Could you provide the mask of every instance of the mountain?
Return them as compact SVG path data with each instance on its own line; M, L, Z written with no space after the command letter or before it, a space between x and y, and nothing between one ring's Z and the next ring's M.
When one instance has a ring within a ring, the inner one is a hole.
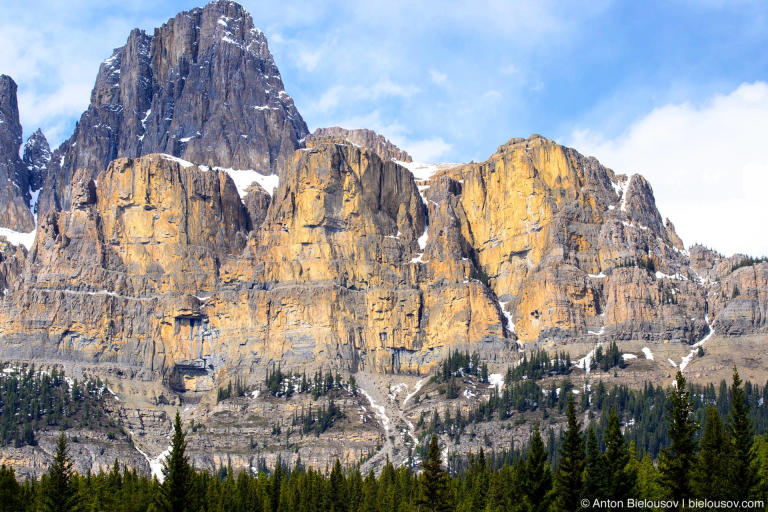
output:
M383 159L395 160L407 163L412 162L412 157L405 151L396 146L383 136L371 130L365 129L346 129L339 127L329 127L327 128L318 128L309 136L313 138L332 137L340 138L348 141L361 147L372 151Z
M535 376L519 375L523 403L534 404L564 388L566 373L586 391L597 381L641 387L645 381L669 382L677 368L712 381L737 364L746 366L747 378L766 379L761 360L768 331L768 262L737 255L728 258L698 245L686 250L672 223L658 212L651 185L640 175L626 176L540 135L511 139L481 163L434 165L413 163L409 155L370 130L319 129L311 136L282 83L264 37L240 5L219 0L178 15L149 36L138 30L101 65L89 106L71 137L51 154L41 132L27 141L23 162L18 156L21 136L13 82L3 110L8 174L27 192L42 184L34 244L29 251L3 243L0 261L0 360L15 364L59 365L75 377L106 381L102 396L109 414L128 434L121 447L137 445L149 471L166 448L170 419L178 407L195 426L189 445L197 467L256 468L254 457L322 466L335 457L376 470L386 459L409 464L433 414L456 418L497 398L518 367L527 370L534 355L547 361L566 353L575 364L546 378L549 395L538 394ZM453 431L442 439L457 451L508 447L531 434L525 417L499 419L490 410L470 440ZM47 449L28 445L0 455L34 475ZM82 447L81 470L101 464L110 440L91 435ZM31 195L20 192L1 200L32 220ZM610 349L615 363L602 369L591 364ZM480 364L488 365L489 379L477 380Z
M88 108L81 117L72 136L54 151L51 166L40 196L40 212L69 208L71 201L70 183L77 169L86 168L93 179L115 158L139 156L154 153L166 153L204 164L274 173L281 161L289 158L308 133L307 126L286 91L263 33L254 26L251 16L236 2L217 0L205 6L181 13L150 34L137 29L131 32L125 46L115 49L110 57L101 64Z
M23 158L23 163L30 175L30 189L34 191L40 190L45 180L52 155L48 141L42 131L38 128L27 140L24 145Z
M17 84L9 77L5 75L0 75L0 206L0 228L5 228L20 232L28 232L33 230L35 226L34 219L29 207L30 201L30 177L19 155L19 151L22 141L22 129L19 119L19 113L17 99Z

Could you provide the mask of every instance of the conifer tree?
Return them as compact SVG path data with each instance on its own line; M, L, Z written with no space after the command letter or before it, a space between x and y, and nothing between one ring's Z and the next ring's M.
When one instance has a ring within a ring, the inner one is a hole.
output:
M419 479L419 494L416 501L417 509L423 512L446 512L452 509L449 489L448 474L442 467L441 457L436 435L433 433L429 446L426 458L423 463L423 471Z
M555 477L554 487L556 496L554 509L558 511L579 511L581 499L585 497L583 490L583 474L585 466L585 447L580 424L577 420L572 393L568 396L567 415L567 428L562 435L562 442L560 448L560 458Z
M749 415L749 405L737 370L734 366L732 389L732 402L728 420L728 432L732 445L732 451L730 481L728 486L730 498L740 500L747 499L753 496L755 489L758 484L758 475L753 447L754 437L754 427Z
M691 478L696 459L697 444L694 436L698 429L693 413L689 392L686 386L686 379L678 369L675 384L669 394L669 407L667 411L668 433L671 445L662 450L659 457L659 465L663 482L668 490L669 498L678 501L682 501L692 497Z
M335 462L329 478L329 482L330 486L329 491L329 500L334 512L347 512L347 500L344 477L339 459L337 458Z
M603 455L600 450L596 433L593 425L590 425L587 433L585 466L584 489L584 494L586 498L593 499L604 498L606 494L607 481L605 464Z
M629 464L631 459L625 438L621 430L619 418L613 408L609 415L608 425L605 437L606 448L604 456L606 473L606 498L626 502L627 499L635 495L636 485L636 475Z
M189 510L190 493L192 482L192 471L185 453L186 449L185 433L182 428L180 415L177 410L174 423L174 434L172 439L170 452L163 462L162 472L164 479L161 489L159 508L171 512L181 512Z
M52 512L64 512L73 510L74 506L76 488L73 479L74 478L72 466L68 453L67 440L63 432L58 437L57 447L52 464L49 469L48 476L43 495L43 506L45 511Z
M20 486L16 479L14 470L4 465L0 466L0 512L14 512L19 510L23 510L20 498Z
M533 512L542 512L547 510L551 501L552 476L550 467L547 460L548 455L541 437L538 422L534 427L534 431L531 439L523 474L523 488L529 503Z
M700 442L700 453L692 475L693 480L692 486L695 496L699 498L720 499L726 498L732 454L730 442L725 431L721 418L716 408L710 405L707 410L707 415L703 433Z

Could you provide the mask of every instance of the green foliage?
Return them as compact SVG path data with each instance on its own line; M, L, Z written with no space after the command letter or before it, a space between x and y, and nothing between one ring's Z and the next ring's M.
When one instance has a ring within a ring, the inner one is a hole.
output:
M239 397L245 396L248 390L244 383L242 379L238 377L234 381L234 387L232 381L229 382L226 387L219 387L217 391L217 403L230 398L234 396Z
M182 512L190 509L189 505L192 482L192 470L186 455L186 442L179 412L177 411L174 423L174 433L171 443L171 449L163 464L162 472L164 479L160 490L158 504L161 509L170 512Z
M62 430L76 426L91 429L101 428L113 434L117 433L117 425L104 413L104 395L107 387L98 379L88 379L82 382L65 378L64 372L54 367L50 372L41 371L30 365L27 369L8 369L0 375L0 446L12 446L36 445L35 432L55 428Z
M734 492L748 492L739 499L764 499L768 490L768 436L753 437L754 419L760 417L765 389L741 381L736 374L731 390L724 382L719 392L709 387L687 387L680 374L676 388L670 392L649 385L639 394L619 387L609 390L598 384L589 395L605 409L586 409L595 419L583 438L572 393L561 391L558 404L566 397L567 427L558 439L552 430L540 431L537 423L527 446L511 447L507 450L459 457L453 454L442 460L437 435L426 438L420 474L417 465L396 468L387 460L378 478L371 472L363 478L358 466L345 468L337 460L330 471L320 472L297 463L289 469L279 459L270 472L262 458L252 463L258 470L234 472L230 465L221 465L217 473L192 469L186 457L186 440L177 414L171 451L164 464L164 482L121 467L117 461L109 470L93 475L73 474L67 455L66 440L62 435L53 464L41 480L16 481L13 471L0 467L0 511L72 510L134 512L153 510L309 512L331 510L335 512L380 511L403 512L442 510L499 512L504 511L532 512L581 510L577 499L624 499L630 496L648 500L669 499L669 468L682 475L680 468L663 461L657 469L649 451L626 441L644 418L646 408L660 409L666 434L662 437L662 461L673 455L689 460L691 492L697 497L734 499ZM460 432L468 414L458 408L419 422L427 432L437 424L450 425L450 432ZM705 403L706 423L700 438L700 453L684 458L684 448L695 444L697 403ZM738 449L746 454L746 472L741 473L733 459ZM533 381L512 383L509 388L529 382L539 389L541 399L550 399ZM745 485L745 491L734 488L738 481ZM722 409L729 415L724 425Z
M543 349L539 351L532 353L530 359L526 353L519 365L512 369L508 369L506 381L519 380L525 379L536 380L549 376L560 375L566 375L570 373L572 364L570 354L564 351L556 354L552 360L548 353Z
M727 499L728 493L725 485L712 485L712 482L727 482L730 477L731 459L733 455L730 442L719 414L714 406L708 406L707 411L707 416L700 442L700 452L692 473L692 487L694 495L700 498L716 500Z
M70 382L65 377L64 372L54 368L49 373L37 370L31 365L28 369L13 370L8 373L0 373L0 446L13 445L17 447L36 444L34 432L52 428L66 429L76 426L92 429L103 428L113 433L117 431L117 426L104 414L104 401L103 397L106 387L100 380L88 380L81 382L75 379Z
M601 345L597 348L591 361L592 369L600 368L603 371L608 371L612 368L617 367L624 368L626 365L615 341L612 341L609 345L608 349L604 352Z
M435 382L450 382L454 377L461 376L481 376L483 367L479 362L479 356L476 352L471 355L467 352L462 352L455 350L449 353L448 357L441 362L437 367L437 374L435 377ZM487 366L485 366L486 372L487 373ZM485 381L487 382L487 376Z
M0 468L0 512L13 512L22 509L22 504L21 487L16 480L14 470L3 465Z
M656 264L652 256L644 255L639 258L625 258L615 263L614 268L638 267L646 270L651 273L656 273Z
M747 394L742 386L742 382L736 368L734 368L732 387L732 398L730 411L728 417L727 431L731 441L732 457L731 456L730 480L728 484L730 498L743 499L754 496L758 481L758 474L753 447L753 443L755 431L754 426L749 416L749 405L747 401Z
M752 266L761 263L768 262L768 257L757 257L746 256L738 262L732 265L731 272L743 267Z
M567 428L561 435L559 461L555 472L554 485L555 497L554 510L564 512L578 510L583 493L584 484L583 480L586 458L584 440L581 430L581 426L576 417L576 413L572 395L569 394L567 410Z
M295 393L311 393L314 401L320 397L346 390L350 395L357 396L357 386L353 376L345 383L338 372L334 375L330 370L326 373L321 369L316 372L313 378L309 379L305 373L284 373L279 364L266 369L265 387L272 396L289 398Z
M670 389L667 414L668 430L670 445L662 450L659 461L659 465L663 481L668 491L669 498L679 501L686 500L692 497L692 475L698 446L695 437L698 427L693 414L693 408L690 401L690 393L686 386L686 380L678 369L674 388Z
M302 406L301 413L295 412L292 421L292 425L301 427L302 433L308 433L312 432L318 436L327 430L339 419L343 418L344 414L331 398L327 404L323 404L320 408L314 409L311 404L306 412Z
M436 512L446 512L452 510L451 501L451 497L449 491L449 477L446 471L442 467L442 463L437 438L434 434L430 442L428 452L423 464L423 471L419 478L418 492L418 496L415 503L420 510Z
M59 438L57 443L57 447L52 464L47 475L47 479L43 480L43 486L42 500L43 510L47 512L67 512L75 509L76 499L74 477L72 468L72 464L69 458L67 444L67 440L63 432Z

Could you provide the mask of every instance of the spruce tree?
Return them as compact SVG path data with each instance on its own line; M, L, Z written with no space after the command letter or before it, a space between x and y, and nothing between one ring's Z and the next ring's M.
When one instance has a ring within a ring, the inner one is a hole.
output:
M675 384L669 394L669 404L666 416L668 424L668 435L670 439L670 445L662 450L659 457L659 466L663 482L667 489L669 498L678 501L683 501L693 496L691 478L696 459L697 443L695 437L698 427L693 415L689 392L686 386L686 379L678 369Z
M52 464L49 469L47 482L43 490L43 506L45 511L50 512L66 512L74 509L76 488L72 466L68 453L67 440L63 432L58 437L57 447Z
M161 488L159 504L160 509L170 512L182 512L188 510L193 473L185 453L186 449L185 433L182 428L180 415L177 410L174 423L174 434L172 439L170 452L163 462L162 472L164 479Z
M621 430L619 418L614 409L611 409L609 416L608 426L605 435L606 450L604 455L606 475L606 498L626 502L627 499L635 495L636 485L636 475L629 464L631 459L626 440Z
M559 452L560 456L559 462L555 476L554 488L556 497L554 507L556 511L579 511L581 499L585 497L583 490L583 474L585 466L585 447L580 425L577 420L572 393L568 396L567 415L567 428L562 435L562 440Z
M707 407L707 415L702 437L700 441L700 450L698 459L692 475L692 488L697 498L722 499L727 497L727 488L732 454L730 444L718 411L713 405Z
M538 423L536 423L534 429L523 472L523 486L525 494L533 512L542 512L547 510L551 501L552 478L550 466L547 460L548 454L540 434Z
M20 486L15 477L15 473L12 468L2 465L0 468L0 512L14 512L23 509L21 501L21 491Z
M333 512L346 512L348 508L347 505L348 504L345 486L345 481L340 462L338 457L335 462L329 478L329 499Z
M419 493L416 500L417 510L424 512L428 511L435 512L446 512L452 510L451 501L449 491L449 478L447 473L442 467L440 452L436 435L433 433L429 446L427 455L423 463L423 471L419 479Z
M755 430L749 415L749 405L737 370L734 366L732 389L732 402L728 420L728 432L732 445L732 452L730 478L728 487L730 498L740 500L747 499L753 496L759 481L753 446Z
M596 433L593 425L590 425L587 434L584 485L584 497L592 499L604 498L606 494L607 481L605 463L603 455L600 450Z

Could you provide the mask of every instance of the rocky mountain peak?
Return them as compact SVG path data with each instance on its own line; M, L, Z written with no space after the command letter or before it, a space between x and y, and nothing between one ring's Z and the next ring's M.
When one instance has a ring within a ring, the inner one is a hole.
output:
M302 144L309 131L285 88L264 36L243 7L234 2L216 1L205 6L180 13L150 34L137 29L131 32L125 45L117 49L101 64L88 109L82 116L71 138L56 150L50 172L40 199L41 210L67 208L71 203L71 184L74 171L79 168L89 169L92 177L105 169L109 162L118 157L134 157L154 153L168 154L204 165L256 170L271 173Z
M48 141L42 131L38 128L27 140L24 145L23 156L22 160L30 176L30 189L35 190L40 189L45 178L52 155Z
M383 136L369 129L347 129L336 126L335 127L319 128L314 131L309 137L313 138L330 137L343 139L361 147L368 149L374 152L383 159L396 160L403 162L412 162L412 157L405 151L399 148Z
M28 207L30 201L29 184L29 176L19 156L19 151L22 140L22 129L19 119L19 114L17 98L17 86L13 79L6 75L0 75L0 206L0 226L22 232L29 232L35 228L34 219Z

